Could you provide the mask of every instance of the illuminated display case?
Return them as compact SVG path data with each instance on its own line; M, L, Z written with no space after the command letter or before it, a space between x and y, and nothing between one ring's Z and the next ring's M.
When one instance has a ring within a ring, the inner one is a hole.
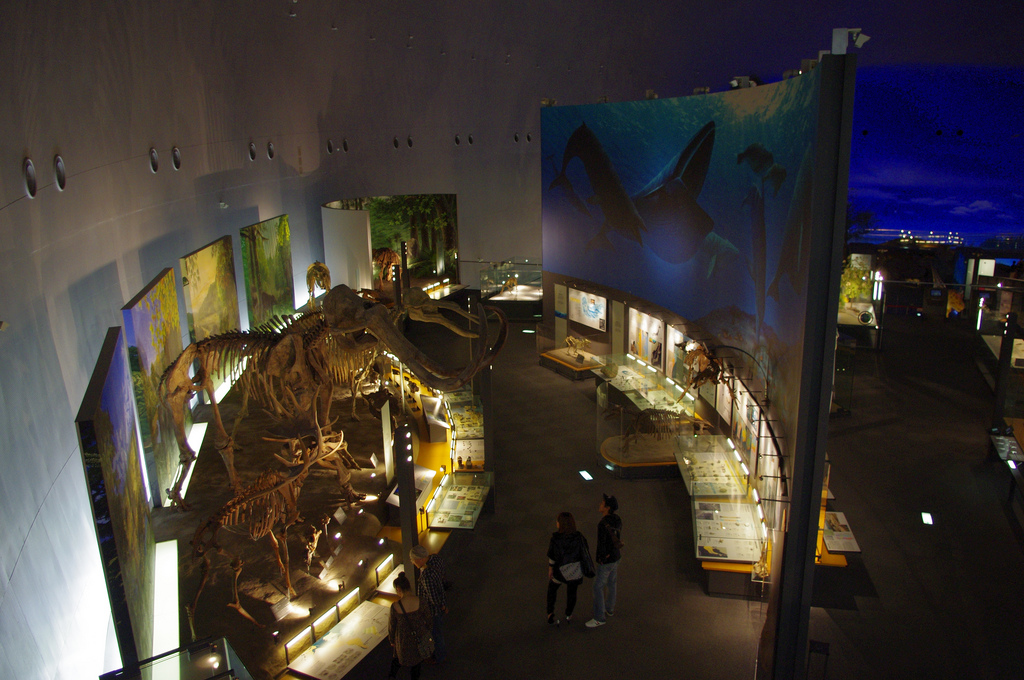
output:
M768 534L757 492L750 485L749 469L728 437L716 435L701 435L688 438L676 455L676 460L692 503L695 555L701 560L753 563L760 559Z
M685 393L676 383L646 363L626 354L600 356L603 366L592 371L596 378L597 440L600 455L619 476L661 476L655 466L666 466L675 477L675 452L679 450L681 438L692 437L695 427L699 432L705 426L700 420L696 426L693 396Z
M480 288L482 297L495 301L535 301L543 299L541 262L519 261L514 260L497 263L480 271Z
M841 279L840 304L838 314L839 331L855 340L858 345L879 348L881 336L882 311L884 307L884 287L881 273L875 269L872 254L852 253L845 264Z
M484 423L482 399L468 386L460 390L445 394L444 401L448 421L451 425L450 442L450 463L448 470L453 472L483 470L486 457L486 449L484 441Z
M455 472L444 477L427 506L428 521L431 529L470 529L474 528L488 498L490 490L493 485L493 472Z

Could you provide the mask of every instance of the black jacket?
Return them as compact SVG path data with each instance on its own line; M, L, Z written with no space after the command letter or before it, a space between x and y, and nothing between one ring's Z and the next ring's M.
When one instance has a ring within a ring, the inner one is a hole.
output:
M569 533L554 532L549 543L548 556L549 564L554 570L554 578L559 581L565 582L558 569L563 565L578 561L583 561L587 558L583 556L590 552L585 538L580 531Z
M614 513L609 513L600 520L598 527L598 534L595 555L595 559L598 564L609 564L619 561L621 557L621 551L615 547L613 536L621 540L622 519Z

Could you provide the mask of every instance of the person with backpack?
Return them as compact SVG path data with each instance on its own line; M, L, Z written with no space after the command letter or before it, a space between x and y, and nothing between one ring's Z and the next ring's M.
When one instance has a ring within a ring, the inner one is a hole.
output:
M595 628L606 624L606 617L613 616L617 595L617 571L623 545L621 538L622 520L616 513L618 509L617 498L602 493L602 500L599 506L602 517L598 524L598 535L595 553L596 571L594 582L594 617L585 624L589 628Z

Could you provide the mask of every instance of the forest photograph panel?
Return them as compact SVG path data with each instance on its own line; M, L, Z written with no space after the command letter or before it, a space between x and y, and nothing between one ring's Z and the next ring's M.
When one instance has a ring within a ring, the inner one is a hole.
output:
M181 259L181 272L191 342L239 328L240 324L231 237L225 236Z
M244 280L250 327L261 325L273 317L293 314L295 310L293 273L291 255L289 218L286 214L240 229Z
M165 370L182 352L179 310L173 270L166 267L156 278L122 309L134 393L145 455L154 469L156 487L162 505L166 500L166 490L173 485L179 461L179 456L172 418L167 410L161 408L158 393L159 382Z
M341 200L337 203L342 209L363 210L369 212L374 264L375 287L382 290L391 280L391 265L401 264L401 243L406 242L409 248L408 269L414 286L421 286L448 278L451 283L458 283L458 239L457 198L455 194L416 194L412 195L367 197Z

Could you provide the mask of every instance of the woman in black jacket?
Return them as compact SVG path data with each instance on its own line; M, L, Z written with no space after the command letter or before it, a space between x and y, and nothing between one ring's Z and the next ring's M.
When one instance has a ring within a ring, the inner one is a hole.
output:
M593 575L592 561L589 552L589 547L585 538L577 529L573 514L563 511L557 518L557 531L552 534L547 554L548 560L547 620L549 624L558 624L554 611L558 588L564 583L567 587L566 622L570 622L577 598L577 590L585 574Z

